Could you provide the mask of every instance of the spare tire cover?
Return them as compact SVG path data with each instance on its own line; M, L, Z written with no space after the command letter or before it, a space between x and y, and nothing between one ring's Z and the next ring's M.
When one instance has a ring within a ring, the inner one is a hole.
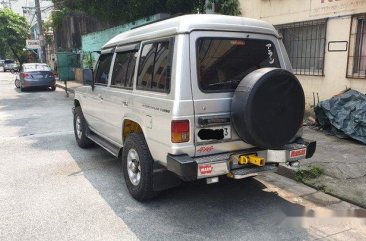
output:
M243 79L238 86L234 94L231 107L231 119L234 128L242 140L252 145L264 148L278 148L289 142L295 136L301 125L304 114L305 102L304 93L301 85L297 78L290 72L286 70L275 68L263 68L252 72Z

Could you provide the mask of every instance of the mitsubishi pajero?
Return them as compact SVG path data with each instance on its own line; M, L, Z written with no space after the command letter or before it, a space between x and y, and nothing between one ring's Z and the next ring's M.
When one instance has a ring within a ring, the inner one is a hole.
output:
M302 86L292 72L291 65L280 37L272 25L262 21L240 17L213 15L186 15L157 22L119 34L104 45L94 71L85 71L84 79L91 84L76 89L74 105L74 126L76 141L80 147L86 148L94 142L122 160L124 177L129 191L136 200L145 200L153 197L160 191L177 185L182 181L192 181L205 178L208 183L216 183L221 176L237 179L253 176L263 172L275 171L280 163L296 166L299 160L312 157L317 143L301 138L301 133L305 104Z

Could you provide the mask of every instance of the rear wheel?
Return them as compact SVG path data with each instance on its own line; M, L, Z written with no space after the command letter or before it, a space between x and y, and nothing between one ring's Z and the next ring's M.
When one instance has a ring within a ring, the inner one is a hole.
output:
M74 132L76 140L78 144L81 148L85 148L89 147L93 145L93 143L87 136L88 126L83 114L80 106L79 106L75 108L74 115Z
M124 176L126 183L128 189L133 198L139 201L142 201L150 199L159 194L153 190L153 160L150 153L144 137L142 133L131 133L128 137L123 148L122 159L122 164Z
M15 79L15 84L16 88L20 88L20 80L19 79Z

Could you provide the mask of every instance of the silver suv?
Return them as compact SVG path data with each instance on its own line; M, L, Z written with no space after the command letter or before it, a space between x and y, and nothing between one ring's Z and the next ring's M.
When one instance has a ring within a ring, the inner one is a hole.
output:
M303 90L298 80L291 72L291 67L286 51L276 30L269 24L262 21L239 17L212 15L186 15L146 25L121 34L110 40L101 50L101 54L93 72L88 70L84 71L84 80L90 84L79 88L75 93L74 122L75 137L80 147L85 148L95 142L117 157L121 158L124 175L129 192L136 200L145 200L153 197L162 190L178 185L182 181L193 181L199 179L206 179L208 184L218 182L220 176L238 179L252 176L262 172L275 171L280 163L297 164L299 160L311 157L315 150L316 142L301 139L301 129L305 103Z

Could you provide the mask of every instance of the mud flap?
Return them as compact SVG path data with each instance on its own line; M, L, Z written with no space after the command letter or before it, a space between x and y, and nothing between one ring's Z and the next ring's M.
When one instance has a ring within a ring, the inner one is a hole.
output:
M175 174L174 173L169 171L165 168L159 165L158 167L154 167L153 174L153 187L154 191L161 191L172 188L178 186L182 183L181 179Z

